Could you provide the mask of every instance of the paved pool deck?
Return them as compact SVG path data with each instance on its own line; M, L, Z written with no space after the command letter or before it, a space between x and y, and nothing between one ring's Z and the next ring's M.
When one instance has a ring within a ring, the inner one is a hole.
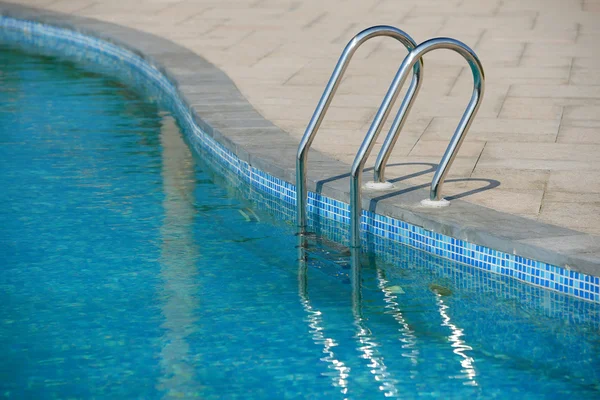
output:
M265 118L298 143L343 47L354 34L368 26L382 24L393 25L409 33L418 42L437 36L449 36L465 42L478 53L486 72L486 91L483 104L451 170L443 194L476 207L481 218L489 208L488 225L508 214L513 228L521 221L533 220L550 233L528 237L525 228L518 239L583 255L588 264L600 265L600 0L349 0L294 1L280 0L207 0L187 1L165 0L19 0L20 5L108 22L164 38L202 57L226 73L252 106ZM431 181L434 166L438 163L472 92L472 78L463 58L446 50L425 55L424 85L392 155L386 176L404 187L424 187ZM346 165L351 163L393 76L407 51L389 37L370 41L358 50L312 148ZM371 167L386 131L385 127L367 165ZM284 153L296 152L293 146Z

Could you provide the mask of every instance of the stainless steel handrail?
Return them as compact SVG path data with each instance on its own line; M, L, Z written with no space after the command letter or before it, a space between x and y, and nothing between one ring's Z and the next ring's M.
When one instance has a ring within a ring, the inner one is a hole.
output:
M410 51L416 47L416 42L406 33L391 26L375 26L366 29L357 34L345 47L339 59L324 91L302 138L297 152L296 167L297 209L297 224L302 234L306 228L307 224L306 207L307 209L306 163L308 151L314 139L332 99L341 81L343 75L354 53L360 45L372 38L380 36L389 36L399 41ZM395 128L401 127L405 117L418 93L421 85L422 61L413 64L414 68L414 75L410 87L394 122L398 121Z
M350 201L351 224L350 247L360 247L360 225L362 213L361 198L361 184L364 165L371 151L394 102L410 71L417 62L421 62L422 56L433 50L443 48L454 50L463 56L468 62L473 74L474 82L473 94L465 112L437 169L433 179L430 195L431 200L440 200L440 191L447 173L479 107L484 90L484 78L483 69L479 60L473 51L462 42L449 38L434 38L421 43L408 54L402 63L380 107L358 152L352 165L351 176Z
M474 91L468 106L437 169L432 182L430 196L430 200L441 200L441 187L444 181L448 171L458 151L476 113L482 98L484 90L484 74L483 69L479 60L475 53L469 47L462 43L453 39L445 38L437 38L423 43L422 45L428 44L424 46L420 53L421 56L429 51L439 48L444 48L454 50L463 55L470 65L474 80ZM374 170L374 182L385 182L385 168L398 137L401 125L394 131L390 131L384 142L376 160Z

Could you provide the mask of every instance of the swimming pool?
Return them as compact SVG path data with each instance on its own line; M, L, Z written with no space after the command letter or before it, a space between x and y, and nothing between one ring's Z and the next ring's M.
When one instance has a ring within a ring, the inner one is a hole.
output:
M314 398L443 397L596 398L600 390L599 349L599 306L523 284L403 247L394 260L365 255L360 287L353 286L346 250L322 238L311 240L307 269L298 264L293 227L272 216L265 205L244 199L246 189L233 187L207 164L202 154L191 154L170 111L117 81L54 58L27 55L4 46L0 52L0 172L1 298L0 319L0 393L9 398L137 398L184 397L217 398Z

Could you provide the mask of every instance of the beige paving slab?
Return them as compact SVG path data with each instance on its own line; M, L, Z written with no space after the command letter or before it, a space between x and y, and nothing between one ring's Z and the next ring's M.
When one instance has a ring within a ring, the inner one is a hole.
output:
M472 133L470 132L464 140L464 143L475 142L499 142L504 143L508 142L515 143L553 143L557 141L557 133L545 134L513 132L508 133L490 132L482 132ZM455 124L448 124L447 129L438 131L426 131L420 140L427 141L433 140L436 141L443 141L447 144L454 133L457 121ZM564 142L569 142L567 138Z
M512 97L546 98L556 98L561 99L572 98L587 99L587 98L599 100L600 98L600 85L539 85L515 84L510 87L508 95Z
M499 43L512 43L516 44L529 43L553 44L559 46L574 44L577 38L578 32L576 24L573 24L572 29L564 30L546 29L548 30L507 30L499 32L490 32L486 34L486 40Z
M81 12L83 10L95 5L95 2L92 0L86 2L79 0L62 0L52 4L53 9L60 12L69 13Z
M590 171L600 171L600 2L588 0L355 0L302 1L282 0L18 0L22 4L113 22L165 37L206 58L226 72L261 114L296 138L300 138L345 43L358 31L372 24L391 24L405 30L419 42L440 34L455 37L475 49L486 70L486 93L479 113L450 172L449 176L497 181L500 186L463 196L464 201L600 235L600 203L588 195L600 185L597 179L583 176ZM438 51L425 55L424 85L390 162L412 164L389 168L390 176L438 162L445 144L451 137L472 90L472 77L463 58L449 51ZM350 163L376 109L406 51L394 40L378 37L358 51L323 126L322 137L315 139L315 148ZM432 172L414 177L415 184L427 184ZM449 192L474 183L458 182L446 187ZM389 120L378 143L378 147L387 131ZM576 193L579 199L570 201L570 193Z
M563 171L582 171L587 170L596 172L600 171L600 167L594 163L583 161L569 160L565 161L561 160L548 160L532 159L512 158L508 157L504 158L491 158L482 156L478 162L477 165L483 168L498 168L518 170L531 170L535 169L540 170Z
M529 189L525 190L521 189L507 189L500 187L489 190L485 190L470 194L468 197L473 197L478 199L479 204L499 211L532 219L536 219L541 206L544 190L539 190Z
M597 68L587 68L573 67L571 74L570 82L575 85L600 85L600 78Z
M535 16L535 12L514 12L494 13L493 9L487 16L480 16L475 17L458 13L449 17L446 22L444 27L447 28L475 29L479 28L493 30L500 28L504 28L522 30L526 30L530 29L534 21Z
M580 106L571 106L565 107L564 119L569 121L574 120L589 120L600 121L600 105L582 105Z
M575 201L579 204L584 203L596 203L599 201L599 197L597 193L584 193L562 192L555 190L550 190L552 191L547 191L544 197L544 201L551 202L558 202L566 204L569 204Z
M600 223L600 214L596 213L590 213L590 208L598 205L598 203L577 202L575 197L568 202L555 202L545 201L539 215L538 220L544 222L566 227L574 230L588 233L597 234L597 227Z
M537 119L508 119L486 118L476 118L473 123L469 131L468 136L480 133L509 133L532 134L557 134L560 125L560 121ZM434 117L431 124L428 126L427 131L432 132L446 131L449 125L456 125L458 118L442 118Z
M570 10L581 5L579 0L552 1L540 0L525 1L513 0L504 0L500 8L501 10L522 11L538 11L546 7L551 7L555 10Z
M548 43L528 43L524 56L536 57L539 56L547 56L549 53L559 57L578 57L587 58L594 55L590 51L590 44L584 43L577 43L566 46L557 46L556 44Z
M541 68L550 67L569 67L573 65L574 61L573 57L565 56L555 56L551 54L544 55L532 56L527 56L523 55L518 61L518 66L533 67Z
M563 85L569 83L569 75L568 68L558 68L552 67L544 68L544 71L539 71L537 74L528 67L507 67L512 69L511 71L501 72L502 67L514 62L518 63L521 57L516 57L511 59L501 59L495 62L499 64L495 69L488 73L486 68L486 82L489 81L489 86L519 84L552 85ZM466 87L472 84L472 76L466 73L461 75L456 85L462 85Z
M342 108L332 108L327 114L328 121L339 122L347 121L351 122L355 121L360 122L364 122L370 119L376 111L376 107L344 107ZM270 105L268 110L273 110L284 119L298 115L303 116L309 120L313 112L313 107L308 106L304 107L293 107Z
M475 178L496 179L500 182L502 189L514 189L519 190L525 188L533 190L546 190L546 186L550 175L550 171L542 170L515 170L496 168L485 168L477 166L470 177Z
M506 97L501 110L498 116L499 118L520 119L553 120L560 120L563 113L563 107L560 106L548 99L528 98Z
M550 175L548 183L548 190L560 192L583 193L596 193L600 194L600 175L593 173L582 173L579 171L553 171ZM576 195L573 200L577 201Z
M557 138L557 142L562 143L583 143L600 144L600 122L598 127L584 127L570 126L565 124L560 127L559 133Z
M590 52L588 53L582 53L577 56L573 57L573 68L590 69L596 69L600 68L600 55L595 52Z
M428 166L437 166L441 158L442 154L438 156L402 156L392 152L386 171L386 175L389 180L401 179L415 170L406 169L406 164L413 165L418 165L421 170ZM478 157L461 157L456 158L448 175L448 179L468 179L477 164ZM430 183L434 174L434 170L425 175L421 175L405 182L407 183L421 184L424 183ZM367 167L372 166L372 164L367 163Z
M486 147L482 156L488 158L501 158L508 154L515 158L534 160L563 161L569 161L594 162L598 160L598 155L600 151L600 146L596 145L582 144L552 143L554 144L542 143L489 143ZM548 152L552 152L553 156L550 160L547 156Z
M419 141L411 151L410 156L421 156L425 157L434 156L442 156L448 145L448 141ZM466 142L461 148L461 156L466 157L478 157L481 153L487 142Z

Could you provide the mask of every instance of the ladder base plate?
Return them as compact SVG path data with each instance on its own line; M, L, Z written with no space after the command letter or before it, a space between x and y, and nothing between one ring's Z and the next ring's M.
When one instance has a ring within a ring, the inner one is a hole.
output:
M421 206L429 208L441 208L450 206L450 201L443 199L439 200L435 200L425 199L420 202Z
M364 184L364 188L368 190L389 190L394 189L394 185L388 181L384 182L380 182L370 181Z

